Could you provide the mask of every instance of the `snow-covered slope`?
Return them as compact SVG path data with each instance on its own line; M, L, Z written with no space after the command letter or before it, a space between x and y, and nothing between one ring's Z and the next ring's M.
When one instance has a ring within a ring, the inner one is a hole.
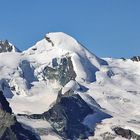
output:
M83 80L91 82L91 81L95 81L95 77L94 73L99 70L101 65L103 65L107 64L106 62L96 56L92 54L85 48L75 40L75 39L68 35L61 32L59 33L60 32L56 33L50 33L45 36L45 39L42 40L37 43L35 43L37 44L29 49L30 50L25 51L25 54L30 54L29 57L30 61L35 61L42 65L44 64L48 64L53 65L53 62L57 60L54 59L57 59L65 57L70 57L73 65L74 71L76 72L77 76L76 75L76 80L80 81L84 81Z
M6 97L12 99L9 99L11 103L11 107L15 110L15 113L29 112L32 113L39 113L44 111L48 109L50 104L55 100L57 96L58 90L66 84L71 80L75 80L78 82L91 82L96 80L95 73L97 71L99 71L102 65L107 65L106 61L103 60L92 54L85 48L76 41L75 39L68 35L60 32L61 33L50 33L46 35L44 39L38 42L32 47L25 51L20 53L16 52L12 52L0 53L0 70L1 76L0 74L1 89L3 90ZM25 98L27 99L26 103L28 106L24 105ZM37 109L37 105L43 106ZM30 106L31 108L27 107Z
M11 106L15 114L24 114L28 115L35 114L40 114L49 110L55 105L58 98L58 93L60 93L60 89L62 89L62 97L69 96L73 94L77 94L83 99L94 111L85 118L82 123L95 132L95 136L90 135L89 139L107 139L108 137L111 139L123 139L112 130L116 125L133 131L137 134L140 134L140 128L139 124L140 120L140 110L139 112L140 105L139 101L140 97L140 62L136 62L129 59L124 60L122 59L114 59L110 58L102 59L91 53L82 45L72 37L62 32L58 32L56 33L49 33L45 35L45 38L35 44L34 46L23 52L12 51L10 52L4 52L0 53L0 87ZM53 130L46 120L35 120L33 119L29 120L25 117L18 117L19 121L28 125L37 131L40 135L41 139L63 139L63 137L58 136ZM48 129L49 132L41 134L44 129ZM79 99L79 96L75 97ZM43 121L44 125L42 126Z

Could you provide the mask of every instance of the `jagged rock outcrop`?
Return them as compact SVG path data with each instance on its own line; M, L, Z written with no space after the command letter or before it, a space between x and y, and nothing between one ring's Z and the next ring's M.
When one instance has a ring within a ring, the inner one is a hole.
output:
M0 40L0 53L5 52L21 52L11 44L7 41L9 40L5 40L5 41Z
M12 113L12 109L9 107L9 103L8 102L4 96L2 91L0 91L0 108L4 111L11 114Z
M140 60L140 56L135 56L130 59L133 61L139 62Z
M52 46L54 46L54 44L51 40L50 38L45 35L45 39L50 43L51 43Z
M73 68L73 65L70 57L66 57L59 60L60 59L53 59L52 62L53 68L52 68L48 66L45 67L43 71L44 77L46 77L45 79L51 80L55 80L59 81L59 83L63 86L67 84L70 80L75 80L76 76L76 74Z
M140 135L136 134L136 133L129 129L125 129L120 127L116 127L112 130L114 130L116 134L121 136L127 139L133 139L140 140Z
M88 127L83 124L82 123L82 122L86 116L93 113L93 111L81 97L77 94L73 94L73 92L71 91L69 91L63 95L59 93L58 98L55 105L48 111L42 114L44 115L46 120L48 120L53 127L58 133L60 135L66 139L86 138L89 135L90 131ZM76 113L77 112L79 113Z

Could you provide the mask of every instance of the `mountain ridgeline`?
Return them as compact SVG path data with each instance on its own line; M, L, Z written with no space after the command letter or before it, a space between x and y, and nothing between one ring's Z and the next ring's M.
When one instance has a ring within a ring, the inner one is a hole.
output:
M37 42L34 46L22 52L13 45L7 41L0 41L0 114L2 121L0 121L0 139L3 140L60 140L85 140L83 139L98 140L131 139L135 139L139 140L139 121L139 112L138 107L140 107L139 101L140 95L140 74L139 72L140 68L139 57L134 57L130 59L121 59L105 58L103 59L90 52L74 38L62 32L57 32L55 33L48 33L42 40ZM124 128L127 126L128 129Z

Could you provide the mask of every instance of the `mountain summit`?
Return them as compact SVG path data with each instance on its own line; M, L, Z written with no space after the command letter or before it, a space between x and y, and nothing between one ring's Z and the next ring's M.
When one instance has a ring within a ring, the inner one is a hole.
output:
M83 79L90 82L93 81L95 81L95 76L96 75L92 74L99 70L101 65L107 65L107 62L99 58L95 55L91 53L76 40L72 37L64 33L60 32L55 32L57 33L50 33L46 34L44 39L36 43L35 46L31 47L29 50L25 51L25 53L32 54L37 54L42 58L39 58L44 60L41 60L46 62L44 63L51 63L55 61L57 58L57 60L61 58L70 58L72 62L73 66L74 69L77 75L76 78L77 80L81 80Z
M9 106L9 101L12 112L10 112L10 117L14 114L18 123L20 124L20 128L26 128L21 134L27 131L30 140L30 134L34 136L39 140L67 140L65 139L74 140L94 139L101 140L112 140L116 139L120 140L131 139L140 139L140 128L139 124L140 120L140 110L139 112L140 105L139 101L140 97L140 64L137 57L132 59L127 59L101 58L90 52L74 38L62 32L47 33L45 37L29 49L19 53L17 49L7 41L0 41L0 90L2 94L1 105L1 109L6 109L2 105L3 102ZM18 136L17 127L13 133ZM3 124L7 124L5 118ZM7 135L3 135L4 139L6 139ZM9 140L13 139L9 137Z

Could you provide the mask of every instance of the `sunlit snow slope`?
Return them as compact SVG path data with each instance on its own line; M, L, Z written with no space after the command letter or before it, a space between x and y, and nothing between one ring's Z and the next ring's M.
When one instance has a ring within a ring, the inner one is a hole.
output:
M63 94L71 89L80 95L85 102L92 106L96 106L91 97L95 100L103 111L113 117L107 119L103 119L101 123L96 124L96 119L100 118L100 116L93 116L91 115L87 116L83 122L85 124L90 128L95 128L95 135L88 138L92 140L95 138L102 140L105 133L114 139L118 139L122 140L123 138L115 134L112 129L113 127L118 126L133 130L135 133L140 134L140 86L140 62L136 62L129 59L128 60L108 58L102 59L91 53L82 45L72 37L62 32L50 33L46 34L45 38L35 44L34 46L23 52L4 52L0 53L0 87L4 94L7 98L15 114L21 113L22 114L36 114L46 112L53 105L57 98L58 92L61 88ZM19 117L19 121L26 124L35 129L42 127L52 127L46 122L30 120L26 118ZM41 139L60 139L62 138L51 134L41 136Z

